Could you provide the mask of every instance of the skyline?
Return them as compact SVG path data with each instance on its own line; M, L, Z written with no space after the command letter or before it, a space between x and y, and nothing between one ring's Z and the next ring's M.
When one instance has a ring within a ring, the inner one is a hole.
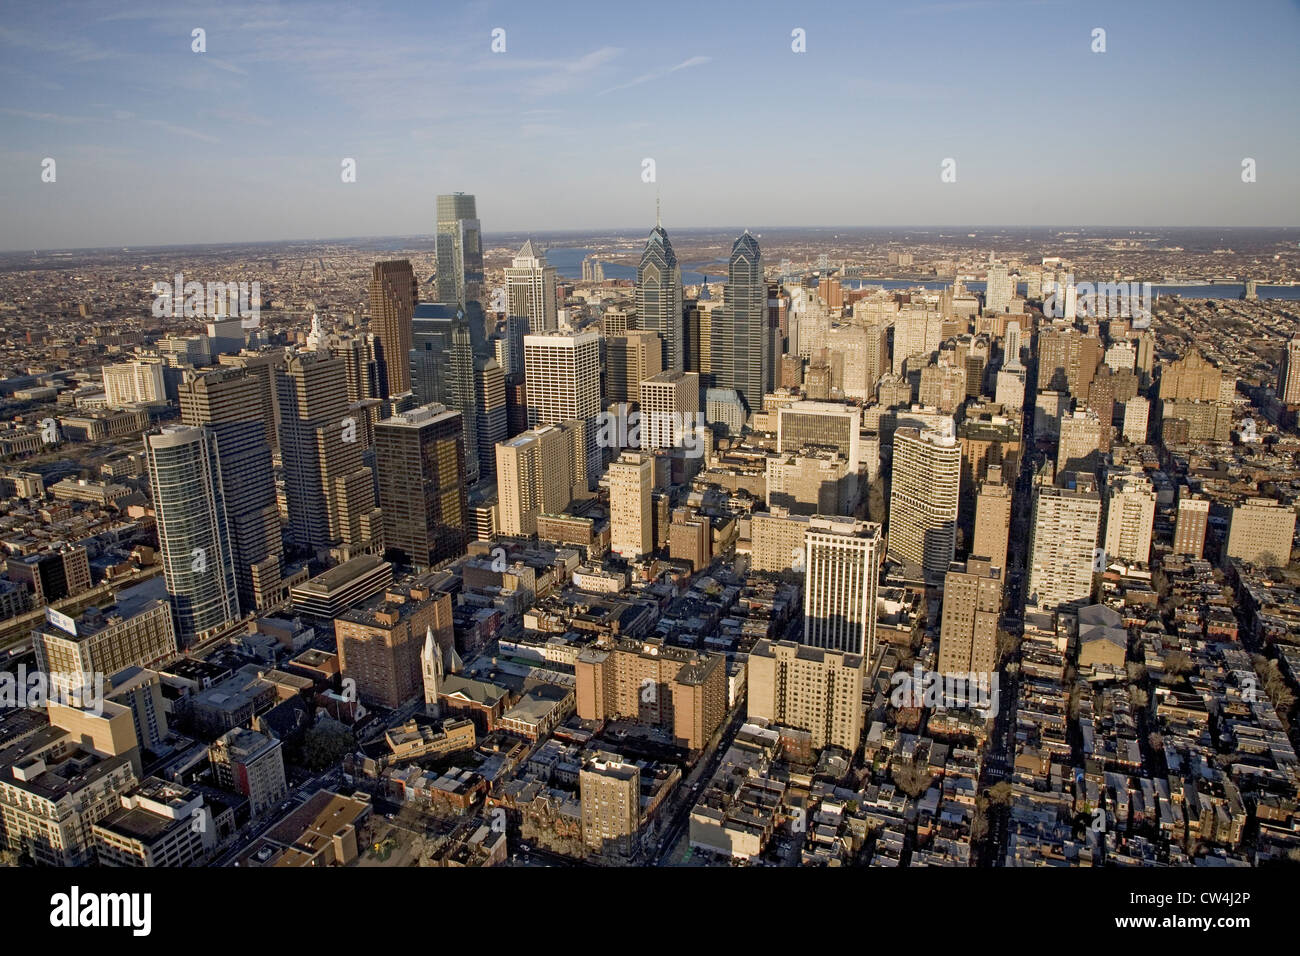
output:
M651 24L593 4L566 4L564 14L485 2L431 12L399 2L357 12L333 3L282 3L214 9L196 3L124 12L111 3L92 3L52 17L46 8L14 12L0 29L0 127L6 146L0 150L0 249L13 250L204 244L433 234L436 194L459 190L488 199L478 211L486 233L610 230L612 222L651 224L657 197L670 231L766 219L770 228L972 223L1097 227L1125 221L1130 228L1292 226L1300 209L1299 133L1284 120L1300 107L1300 67L1291 54L1300 31L1300 9L1280 1L1254 4L1251 17L1222 22L1212 4L1151 5L972 2L860 10L840 2L796 9L763 3L739 21L724 11L669 3ZM941 163L955 158L957 181L941 182ZM341 182L341 162L356 160L356 182ZM56 181L41 182L42 160L56 160ZM205 53L192 52L191 30L205 29ZM1104 54L1089 49L1097 27L1107 30ZM1256 160L1256 182L1240 179L1244 158ZM805 30L806 53L791 51L795 28ZM495 29L505 30L505 52L491 52ZM655 159L655 182L642 181L645 158Z

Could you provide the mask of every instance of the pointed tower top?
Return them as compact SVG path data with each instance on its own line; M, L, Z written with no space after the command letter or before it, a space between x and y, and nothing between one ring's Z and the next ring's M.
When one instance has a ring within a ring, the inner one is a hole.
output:
M660 194L656 189L656 228L662 228Z

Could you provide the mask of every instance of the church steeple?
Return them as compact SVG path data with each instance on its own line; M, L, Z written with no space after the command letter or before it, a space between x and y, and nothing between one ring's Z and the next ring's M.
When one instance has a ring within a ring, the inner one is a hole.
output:
M438 697L445 675L443 658L430 625L426 632L426 639L421 653L422 673L424 690L425 712L430 717L438 717L440 711Z

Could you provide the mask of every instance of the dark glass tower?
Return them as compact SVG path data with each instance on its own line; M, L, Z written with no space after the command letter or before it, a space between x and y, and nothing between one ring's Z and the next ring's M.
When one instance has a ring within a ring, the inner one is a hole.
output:
M754 236L747 231L735 240L730 258L724 309L714 314L711 331L711 364L714 382L717 388L734 388L740 395L750 413L761 409L763 396L772 386L771 377L767 287L764 277L759 244Z
M637 270L636 300L639 329L658 332L662 345L662 369L666 371L683 371L685 360L685 336L683 326L683 300L681 271L667 233L658 221L648 239Z
M478 404L475 385L475 352L472 332L463 310L454 304L422 303L416 307L413 322L413 347L409 355L412 389L417 405L439 403L460 413L465 451L466 483L472 485L480 478L478 450Z

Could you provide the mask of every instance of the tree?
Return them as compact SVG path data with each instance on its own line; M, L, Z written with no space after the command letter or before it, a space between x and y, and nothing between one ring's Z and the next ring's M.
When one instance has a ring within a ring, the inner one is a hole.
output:
M1004 805L1010 805L1015 791L1009 781L1000 781L989 789L988 793L990 802L995 804Z
M914 759L910 761L895 761L891 767L891 776L896 786L909 796L915 799L925 792L928 788L932 777L928 764L924 759Z
M318 771L337 764L357 746L353 732L346 725L327 717L319 720L305 735L303 746L303 762L308 769Z

